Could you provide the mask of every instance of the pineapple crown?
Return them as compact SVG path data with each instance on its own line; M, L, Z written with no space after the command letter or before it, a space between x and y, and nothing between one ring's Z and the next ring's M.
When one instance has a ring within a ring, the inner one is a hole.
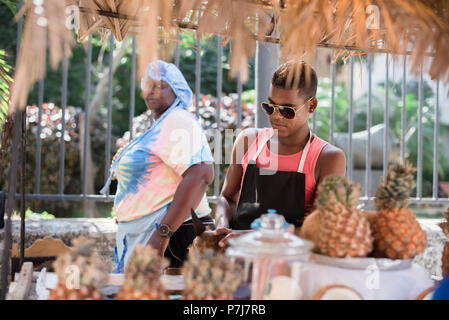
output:
M375 205L379 210L384 209L403 208L407 206L411 191L414 186L414 174L416 170L409 164L392 163L389 166L387 175L377 189L375 196Z
M169 264L167 259L159 255L157 250L150 246L143 246L139 244L135 247L133 254L128 263L125 272L126 282L132 287L136 289L151 289L151 287L156 287L160 286L160 277L163 269L165 269Z
M83 285L97 288L101 288L106 285L109 276L107 267L103 260L97 254L94 247L95 241L82 236L72 241L73 249L71 252L59 256L53 264L55 271L58 276L60 283L67 284L67 280L79 282L80 285Z
M127 266L126 273L134 275L139 274L150 276L154 276L158 278L161 274L163 269L165 269L169 264L167 259L159 255L158 251L151 246L147 246L137 245L129 262Z
M324 210L337 204L341 204L345 205L349 207L354 207L358 205L360 194L360 185L356 183L351 181L344 176L340 176L332 175L333 176L328 176L318 185L316 204L318 210Z
M186 286L186 294L188 298L203 299L220 299L232 297L232 295L243 279L243 268L238 264L230 260L223 254L210 249L202 251L195 248L189 251L188 258L183 267L184 271L183 274Z

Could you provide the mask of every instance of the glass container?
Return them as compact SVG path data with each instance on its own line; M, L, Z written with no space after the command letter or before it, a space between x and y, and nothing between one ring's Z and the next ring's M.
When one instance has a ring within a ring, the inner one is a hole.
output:
M285 220L283 216L277 214L269 213L261 216L259 229L241 236L229 239L230 246L225 253L231 257L242 261L249 274L249 279L251 282L251 299L256 300L261 300L265 299L274 300L280 299L285 300L293 300L300 299L302 295L301 289L299 285L300 261L306 261L314 245L311 241L304 240L285 230Z

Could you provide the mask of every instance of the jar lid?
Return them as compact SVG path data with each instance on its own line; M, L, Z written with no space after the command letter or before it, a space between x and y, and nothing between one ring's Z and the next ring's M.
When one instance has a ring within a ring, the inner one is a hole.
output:
M314 245L312 242L300 238L288 232L283 228L285 221L284 217L278 214L271 213L260 216L260 228L256 231L248 233L239 237L229 238L230 247L226 252L229 256L245 258L268 258L275 259L277 258L292 259L300 257L310 252Z

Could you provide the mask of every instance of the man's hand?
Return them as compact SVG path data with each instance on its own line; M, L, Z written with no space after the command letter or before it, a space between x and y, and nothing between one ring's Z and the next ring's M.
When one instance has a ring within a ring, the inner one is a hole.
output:
M205 237L216 237L225 238L230 234L232 233L232 230L227 228L218 228L214 230L207 230L202 233L202 236ZM219 241L218 245L221 247L225 247L227 245L221 241L223 241L223 239Z
M221 247L225 247L228 246L228 241L230 238L237 237L250 232L252 232L255 230L233 230L226 228L217 228L216 230L212 231L209 230L204 232L205 235L215 236L222 235L226 235L219 241L218 245Z
M147 245L149 245L158 250L159 254L162 256L163 256L167 247L169 243L170 238L169 237L161 236L157 230L156 230L151 237Z

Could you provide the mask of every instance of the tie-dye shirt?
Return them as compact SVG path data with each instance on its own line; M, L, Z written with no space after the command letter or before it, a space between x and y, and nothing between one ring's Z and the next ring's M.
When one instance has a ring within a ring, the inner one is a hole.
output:
M203 162L213 162L213 158L205 135L199 123L191 113L181 108L174 108L163 120L153 134L143 139L128 149L122 156L115 173L118 184L114 205L115 211L119 221L130 221L152 213L172 202L176 190L182 179L182 174L192 165ZM200 216L208 215L211 211L205 194L196 210Z

